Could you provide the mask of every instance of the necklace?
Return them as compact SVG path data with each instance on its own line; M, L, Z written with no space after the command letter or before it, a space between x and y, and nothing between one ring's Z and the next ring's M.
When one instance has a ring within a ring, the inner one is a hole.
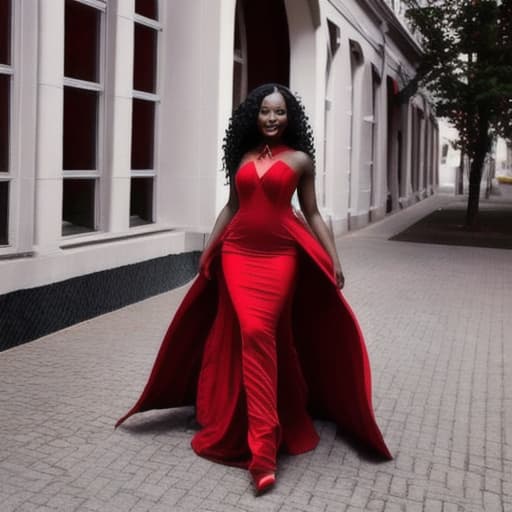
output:
M271 160L278 154L289 149L287 146L281 144L275 146L271 148L268 144L265 144L263 148L258 154L257 159L260 160L267 158L271 159Z

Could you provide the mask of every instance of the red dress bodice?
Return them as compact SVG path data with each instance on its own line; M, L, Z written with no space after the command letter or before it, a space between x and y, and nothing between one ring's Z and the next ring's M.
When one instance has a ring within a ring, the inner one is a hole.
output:
M227 252L250 253L272 253L276 254L289 253L295 250L296 242L286 225L295 218L291 205L291 199L296 188L298 180L298 174L283 159L277 159L260 178L257 173L254 161L249 161L242 165L235 176L235 185L238 193L239 209L229 225L223 238L224 245L223 250Z

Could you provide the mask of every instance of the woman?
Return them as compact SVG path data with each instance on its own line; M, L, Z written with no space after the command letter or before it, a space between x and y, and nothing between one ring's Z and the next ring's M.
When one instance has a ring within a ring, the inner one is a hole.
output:
M316 205L314 178L314 153L311 130L301 104L285 86L269 83L253 90L233 114L224 143L224 165L230 185L229 200L217 218L208 244L200 259L200 274L187 294L166 334L146 388L136 404L118 424L134 413L154 408L172 407L195 403L197 419L202 428L191 442L197 454L219 462L248 468L259 493L275 484L276 457L279 449L292 453L302 453L315 447L319 440L309 413L335 421L339 428L357 438L385 458L391 458L374 418L371 400L370 371L364 342L356 319L340 292L344 279L335 245ZM296 189L306 224L294 214L290 201Z

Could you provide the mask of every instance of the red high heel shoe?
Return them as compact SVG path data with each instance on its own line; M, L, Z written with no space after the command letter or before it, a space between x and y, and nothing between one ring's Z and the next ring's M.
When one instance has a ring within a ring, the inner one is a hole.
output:
M275 473L268 473L253 479L256 488L257 496L262 494L274 486L276 481Z

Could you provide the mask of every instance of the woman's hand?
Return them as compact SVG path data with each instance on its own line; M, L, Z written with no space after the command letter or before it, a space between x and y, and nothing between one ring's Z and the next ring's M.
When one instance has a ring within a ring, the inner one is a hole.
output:
M207 252L203 250L203 252L201 253L198 265L198 272L199 274L203 274L205 270L205 252Z
M209 280L211 277L209 273L206 268L207 251L208 250L204 249L200 257L199 261L198 270L199 274L203 274L205 278Z
M334 262L334 277L336 281L338 287L341 289L343 288L345 283L345 279L339 261Z

